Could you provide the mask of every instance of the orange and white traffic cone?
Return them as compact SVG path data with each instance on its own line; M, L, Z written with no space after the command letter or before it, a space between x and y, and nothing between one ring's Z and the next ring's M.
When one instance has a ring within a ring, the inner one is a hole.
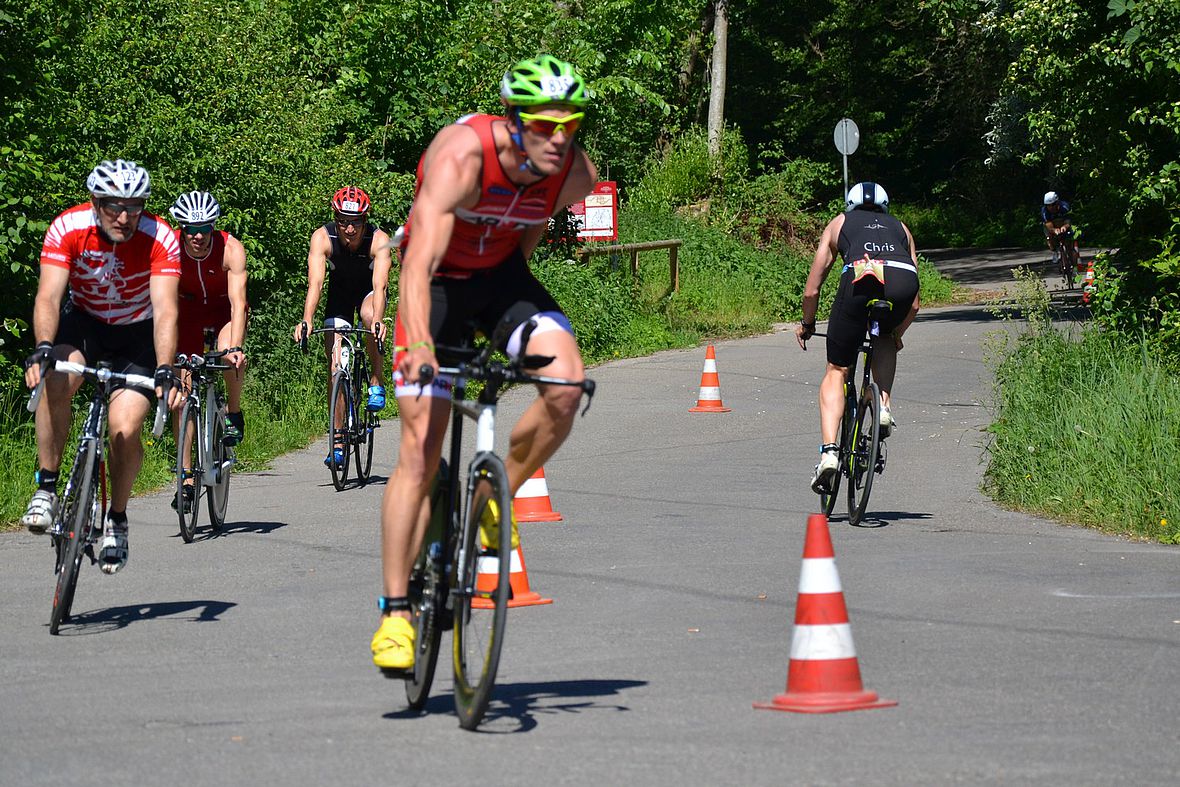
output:
M836 568L827 517L821 514L812 514L808 519L786 690L768 703L754 703L754 708L809 713L821 713L895 706L897 701L879 699L877 693L864 690L839 577Z
M512 550L510 558L510 590L508 608L549 604L553 603L553 599L544 597L530 588L522 550L519 545ZM478 557L476 590L487 593L496 590L499 575L499 557L495 555L482 555ZM490 600L477 597L472 599L471 608L488 609L494 607Z
M559 522L563 520L562 515L553 509L547 486L543 467L541 467L520 487L513 499L513 511L516 522Z
M717 413L730 412L731 408L723 406L720 393L719 378L717 372L714 345L708 345L706 353L700 385L697 405L689 410L689 412L713 412Z
M1088 305L1095 287L1095 272L1092 258L1088 263L1086 271L1084 275L1083 288L1083 303Z

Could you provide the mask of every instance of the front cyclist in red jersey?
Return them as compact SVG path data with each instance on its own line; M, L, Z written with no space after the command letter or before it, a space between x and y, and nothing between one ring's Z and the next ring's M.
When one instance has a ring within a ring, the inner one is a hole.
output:
M181 228L177 232L181 257L178 352L185 355L200 354L206 350L205 334L211 334L218 350L226 351L225 362L232 368L223 372L227 396L225 443L236 446L244 436L244 420L241 413L241 394L246 358L243 347L248 313L246 253L243 244L228 232L215 230L215 223L222 213L219 203L209 192L191 191L180 195L169 210ZM193 498L191 483L185 486L184 503L187 510ZM186 442L185 469L191 467L191 437ZM188 371L182 371L181 378L186 390L189 384Z
M33 333L38 345L26 363L25 383L33 389L41 379L42 365L49 357L92 365L108 360L115 371L157 377L156 397L167 394L173 410L181 400L179 389L171 384L177 337L179 249L171 227L162 219L143 210L151 184L147 171L132 161L102 161L86 179L92 200L65 211L54 220L47 231L41 255L39 283L33 311ZM104 573L113 574L126 564L128 553L126 506L144 454L139 434L152 402L139 388L120 388L112 394L109 407L110 475L110 503L98 560ZM71 399L83 381L78 375L49 375L36 415L39 467L37 489L21 522L33 533L44 533L51 524L57 504L57 482L71 418Z
M439 131L419 162L416 193L406 228L400 279L394 380L401 416L401 439L397 464L386 488L382 508L383 594L380 598L381 624L371 642L374 664L384 670L409 670L414 664L414 638L406 598L410 571L423 539L428 518L427 494L437 467L448 422L451 380L437 378L425 387L418 384L419 370L424 364L438 369L434 344L458 345L472 319L489 338L502 321L515 326L503 350L517 354L524 323L536 321L527 352L556 358L544 371L548 375L578 380L584 377L583 362L569 322L555 301L530 272L527 262L555 213L591 192L597 170L573 139L590 99L583 79L571 65L546 55L516 64L504 77L500 89L507 116L469 115ZM538 386L538 396L513 428L506 464L512 494L556 451L570 431L582 392L574 387Z

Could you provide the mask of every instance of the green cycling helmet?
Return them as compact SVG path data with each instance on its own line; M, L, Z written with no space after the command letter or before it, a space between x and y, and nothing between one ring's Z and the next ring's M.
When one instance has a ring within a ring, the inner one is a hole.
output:
M590 93L583 78L571 64L549 55L542 55L536 58L521 60L504 75L501 86L501 96L503 103L509 106L534 106L553 103L566 104L582 109L589 105Z

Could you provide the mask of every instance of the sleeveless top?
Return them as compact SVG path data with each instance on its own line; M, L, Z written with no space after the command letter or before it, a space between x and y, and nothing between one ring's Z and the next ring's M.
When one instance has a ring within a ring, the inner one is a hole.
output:
M559 195L573 163L575 147L571 146L567 159L559 172L526 186L521 186L512 182L501 166L493 135L493 123L508 121L503 117L471 113L455 122L472 128L478 136L483 152L479 198L475 205L456 209L454 226L448 247L438 271L439 274L485 270L501 265L518 249L523 231L534 226L547 223L554 211ZM415 193L421 188L425 153L418 163ZM407 239L412 225L412 213L406 227Z
M178 230L177 239L180 246L180 277L179 290L181 299L207 305L215 301L228 299L228 274L223 268L223 261L228 235L227 231L215 231L212 235L210 252L204 259L197 261L189 255Z
M901 263L908 268L913 269L912 257L908 238L901 222L889 214L867 210L856 209L847 212L838 239L838 249L846 265L862 261L875 261Z
M371 250L375 226L370 222L366 222L364 234L356 250L351 252L339 237L337 227L333 221L322 225L328 235L331 245L331 252L328 257L327 266L333 273L331 279L346 279L351 280L358 277L366 282L370 281L373 262L371 256Z

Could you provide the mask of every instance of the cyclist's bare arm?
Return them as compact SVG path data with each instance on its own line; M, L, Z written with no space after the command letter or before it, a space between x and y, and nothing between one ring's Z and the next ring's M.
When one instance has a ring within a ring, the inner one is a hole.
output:
M454 125L441 130L428 148L423 163L423 179L412 208L409 243L404 253L399 280L399 316L406 334L408 350L402 357L399 369L407 382L416 382L421 365L437 366L429 330L430 280L442 261L452 235L456 208L475 205L479 198L483 155L479 138L471 128Z
M238 239L229 235L224 252L223 267L227 273L228 287L228 297L230 302L231 312L229 347L242 347L245 339L247 298L247 279L246 256L244 247ZM241 351L227 354L226 358L227 362L240 369L244 360L244 355Z
M331 242L327 232L324 228L320 226L311 237L308 258L308 286L302 318L302 323L294 327L293 337L297 344L301 339L304 323L310 331L326 275L327 261L331 251Z
M179 276L165 275L152 275L149 280L149 289L153 315L153 339L158 365L171 364L175 356L178 338L179 292ZM182 402L182 393L178 385L170 388L168 405L170 409L177 409ZM157 396L162 392L157 387Z
M838 254L837 240L844 221L844 214L838 214L826 226L817 245L805 287L802 302L802 321L796 332L798 342L801 348L806 349L806 340L803 336L804 331L802 323L814 323L818 309L821 288Z
M38 288L35 298L33 313L33 336L35 343L54 342L59 325L61 304L67 290L69 278L69 269L58 266L41 264ZM35 388L41 377L40 365L35 365L26 370L25 376L26 384L30 389Z
M378 339L385 339L386 327L383 321L386 301L391 263L390 239L387 233L375 227L371 245L372 273L372 290L373 294L372 303L373 323L371 327Z

